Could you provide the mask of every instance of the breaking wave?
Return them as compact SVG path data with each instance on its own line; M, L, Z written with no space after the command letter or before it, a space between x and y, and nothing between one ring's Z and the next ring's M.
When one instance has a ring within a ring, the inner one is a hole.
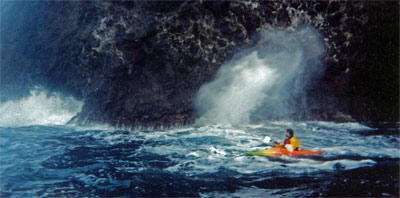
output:
M44 91L40 90L32 90L30 95L24 98L17 100L13 100L5 102L0 104L0 126L5 127L25 126L34 125L62 125L66 124L69 120L79 112L80 112L83 105L83 102L77 100L72 97L65 97L60 94L49 94Z

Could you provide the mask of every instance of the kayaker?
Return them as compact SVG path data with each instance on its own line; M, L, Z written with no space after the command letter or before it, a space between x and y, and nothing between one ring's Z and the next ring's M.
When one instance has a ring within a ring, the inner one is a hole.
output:
M289 152L293 152L293 150L299 150L300 146L301 146L299 141L295 136L294 138L294 133L293 129L290 129L290 128L286 130L286 135L287 139L285 139L285 141L281 143L275 142L277 141L273 141L274 144L276 144L276 147L283 147L287 148Z

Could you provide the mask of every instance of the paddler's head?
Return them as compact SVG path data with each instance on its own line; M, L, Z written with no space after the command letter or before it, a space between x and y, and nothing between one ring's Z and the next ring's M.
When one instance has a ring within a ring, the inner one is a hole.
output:
M286 130L286 137L291 137L295 134L294 133L293 129L290 129L290 128Z

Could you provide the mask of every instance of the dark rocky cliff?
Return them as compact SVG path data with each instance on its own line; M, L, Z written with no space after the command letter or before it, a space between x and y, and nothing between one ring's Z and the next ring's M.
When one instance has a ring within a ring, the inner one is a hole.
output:
M85 102L82 112L73 120L81 123L94 122L107 123L117 126L154 126L192 123L196 116L193 105L193 98L200 86L211 79L221 65L231 59L239 50L250 49L257 44L259 32L272 27L293 31L300 24L310 24L323 35L327 51L324 57L326 73L308 92L308 101L311 114L305 116L299 112L293 119L347 121L399 121L399 3L395 1L372 2L350 1L291 1L287 2L259 1L242 2L238 1L176 1L69 1L32 2L2 2L1 47L1 84L2 100L20 97L34 86L39 85L48 89L74 95Z

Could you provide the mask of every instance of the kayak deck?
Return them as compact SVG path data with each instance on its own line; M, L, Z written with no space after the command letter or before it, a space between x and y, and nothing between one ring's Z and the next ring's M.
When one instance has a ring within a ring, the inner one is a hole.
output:
M319 155L325 152L326 151L319 151L301 150L296 150L291 153L285 148L270 148L265 150L253 152L247 152L244 154L255 156L265 156L276 157L280 157L283 155L285 155L293 157L301 155Z

